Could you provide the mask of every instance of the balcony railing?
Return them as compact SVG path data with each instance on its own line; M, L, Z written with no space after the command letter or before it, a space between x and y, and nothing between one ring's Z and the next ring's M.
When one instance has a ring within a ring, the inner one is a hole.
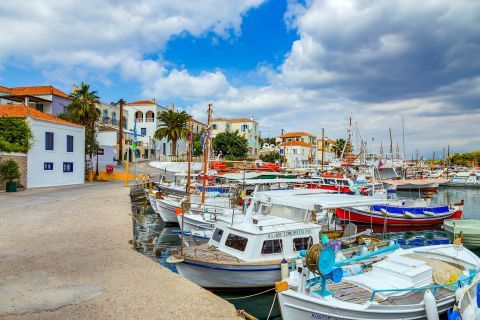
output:
M117 119L115 119L108 117L103 117L100 121L101 124L106 125L119 126L119 122L121 122ZM123 126L126 130L127 127L127 125L126 121L124 121Z
M135 122L140 123L144 122L143 121L143 118L135 118Z
M153 122L156 120L153 118L147 118L146 117L145 122Z

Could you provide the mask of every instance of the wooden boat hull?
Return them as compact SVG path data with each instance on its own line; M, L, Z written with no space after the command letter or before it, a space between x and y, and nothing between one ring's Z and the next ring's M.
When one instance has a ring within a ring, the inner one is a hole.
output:
M180 275L202 287L213 289L243 288L273 287L275 282L281 280L280 262L273 264L263 264L259 265L249 264L227 264L213 263L194 260L185 259L182 263L176 264L177 270Z
M289 320L316 319L320 320L341 319L349 320L358 319L426 319L426 313L424 303L413 305L385 305L373 303L366 303L362 305L345 302L341 305L332 305L331 301L334 300L327 297L322 299L315 297L306 297L292 290L289 290L278 293L279 302L283 320ZM450 296L436 301L439 314L445 313L455 302L455 295L453 291Z
M399 216L387 215L386 220L387 225L392 226L428 226L440 224L447 219L460 219L462 216L462 209L456 209L448 214L430 217L424 216L426 217L411 218ZM346 209L339 208L335 210L337 215L340 220L371 224L383 225L385 222L385 216L366 211L355 209L354 208Z
M158 214L158 209L156 203L156 196L153 192L153 194L148 194L148 199L150 203L150 205L152 208L154 212Z
M158 211L158 213L163 221L166 223L177 223L177 219L176 212L178 206L174 205L171 203L162 199L156 199L156 203Z

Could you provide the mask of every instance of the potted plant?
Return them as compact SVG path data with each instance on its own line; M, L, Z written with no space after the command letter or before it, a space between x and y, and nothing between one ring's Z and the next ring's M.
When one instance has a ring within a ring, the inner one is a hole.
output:
M6 192L16 192L17 190L17 184L15 180L19 178L20 174L19 167L16 161L12 159L9 159L0 164L0 175L6 182Z

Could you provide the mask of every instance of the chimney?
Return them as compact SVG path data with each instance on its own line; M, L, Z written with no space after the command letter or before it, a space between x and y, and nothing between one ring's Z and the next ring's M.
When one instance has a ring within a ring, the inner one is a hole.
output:
M253 121L254 119L253 115L250 115L250 120Z
M74 84L72 86L72 93L75 93L78 89L78 85Z
M152 98L152 101L155 105L156 103L156 98Z
M173 111L174 111L174 104L173 101L170 107L170 110Z

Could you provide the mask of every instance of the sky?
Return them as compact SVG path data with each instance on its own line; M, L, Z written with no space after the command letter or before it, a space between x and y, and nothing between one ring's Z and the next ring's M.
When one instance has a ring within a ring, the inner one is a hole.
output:
M392 0L211 0L181 1L159 0L83 0L1 0L0 6L0 73L0 86L53 85L69 93L73 84L83 81L96 90L103 101L156 99L159 104L168 106L172 103L205 122L208 103L213 103L213 117L253 117L259 122L262 136L275 136L284 131L307 131L320 137L322 128L330 138L345 138L350 116L353 124L354 143L365 139L370 152L377 152L381 143L388 150L390 127L394 146L398 142L403 150L402 120L404 124L406 154L409 159L417 150L429 159L435 150L437 158L447 146L460 152L480 149L480 5L478 0L435 1Z

